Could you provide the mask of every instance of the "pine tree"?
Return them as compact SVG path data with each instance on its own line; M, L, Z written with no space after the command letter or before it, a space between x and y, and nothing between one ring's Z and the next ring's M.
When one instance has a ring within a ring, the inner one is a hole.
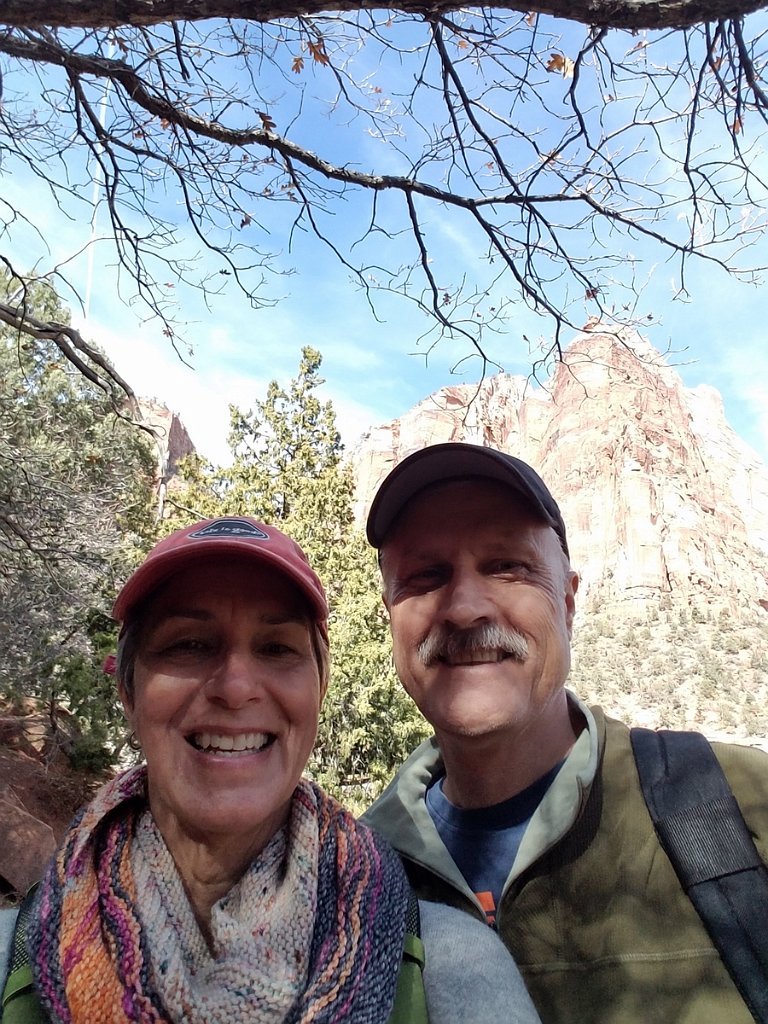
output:
M135 559L134 544L144 542L153 530L151 496L154 460L148 440L125 418L116 412L107 396L66 362L53 342L27 338L6 327L0 328L0 696L14 703L30 697L45 703L52 722L59 706L77 719L84 731L78 752L106 756L101 747L118 720L114 680L103 677L103 655L114 648L115 630L108 613L119 580L126 575L127 565ZM49 284L42 283L27 289L23 301L33 316L66 324L70 316ZM0 300L9 301L18 294L18 280L0 275Z

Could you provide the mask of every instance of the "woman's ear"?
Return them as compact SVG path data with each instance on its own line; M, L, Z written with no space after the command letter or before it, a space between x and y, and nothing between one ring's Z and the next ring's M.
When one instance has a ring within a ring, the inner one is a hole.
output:
M122 681L118 683L118 694L120 698L127 721L132 724L133 710L133 703Z

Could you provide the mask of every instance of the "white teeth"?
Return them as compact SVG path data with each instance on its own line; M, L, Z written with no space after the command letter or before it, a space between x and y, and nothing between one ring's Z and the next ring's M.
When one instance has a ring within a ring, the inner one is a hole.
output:
M505 652L498 649L486 650L476 650L454 655L447 660L449 664L458 665L465 664L488 663L494 663L502 661L505 656Z
M269 738L267 734L259 732L244 733L233 735L204 732L194 734L193 739L194 744L198 749L229 752L235 752L259 750L267 744Z

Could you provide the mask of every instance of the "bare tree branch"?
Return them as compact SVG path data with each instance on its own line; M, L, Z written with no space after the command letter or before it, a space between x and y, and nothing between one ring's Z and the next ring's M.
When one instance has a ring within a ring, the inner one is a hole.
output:
M0 302L0 320L15 330L37 339L52 341L62 353L85 377L108 395L113 395L115 387L128 399L134 412L138 412L135 395L131 387L100 352L84 341L79 332L68 326L51 322L42 322L25 311L23 307L13 306ZM89 362L80 357L80 353L84 354ZM93 369L93 363L99 369Z
M400 7L384 12L356 3L326 14L321 9L126 1L104 6L106 22L95 21L98 4L53 2L41 27L34 3L3 8L0 47L6 73L0 116L0 161L19 164L43 181L66 216L88 215L94 180L108 215L116 265L182 357L187 353L175 295L188 285L209 303L234 284L253 308L270 303L269 277L289 271L261 243L313 234L346 267L374 310L377 290L397 294L431 317L430 344L446 336L460 338L487 363L486 333L502 330L512 303L520 299L555 325L554 356L563 326L578 327L587 315L621 319L636 302L634 246L652 246L660 259L673 260L681 291L693 258L754 281L763 268L745 257L767 229L768 180L760 139L768 118L763 76L768 65L768 33L761 18L753 31L725 16L700 28L640 37L606 29L650 4L592 4L588 20L601 28L568 27L508 8ZM465 266L447 270L444 222L467 249ZM0 237L27 213L0 197ZM21 68L38 81L34 97L7 84ZM76 366L84 351L62 333L57 343ZM665 25L669 4L656 3L656 25ZM361 142L373 139L382 160L377 164ZM114 31L72 26L114 24ZM320 111L329 130L317 132ZM572 5L562 15L579 18Z

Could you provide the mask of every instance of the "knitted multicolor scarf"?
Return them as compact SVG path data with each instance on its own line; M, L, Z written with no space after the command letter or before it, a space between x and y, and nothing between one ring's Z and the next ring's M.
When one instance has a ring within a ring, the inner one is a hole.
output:
M43 1008L53 1024L104 1024L131 1021L146 1024L169 1024L188 1019L180 1006L166 1005L160 992L169 993L168 984L156 985L157 965L167 959L149 944L157 934L157 921L145 928L139 910L146 898L138 899L134 856L137 830L146 810L146 768L131 769L106 785L73 822L40 887L28 939L36 986ZM297 877L311 881L309 896L315 908L307 968L301 971L302 984L291 1006L265 1015L264 1000L239 1000L238 1021L279 1021L288 1024L385 1024L392 1008L403 945L408 885L398 859L383 840L356 822L340 805L313 784L302 780L294 793L291 820L317 820L317 870L304 864ZM261 940L270 922L253 920L253 979L266 976L264 958L270 955ZM288 859L297 855L293 834L262 851L273 864L277 849ZM284 875L290 865L284 863L277 875ZM238 957L251 955L239 945ZM271 906L262 899L259 909Z

